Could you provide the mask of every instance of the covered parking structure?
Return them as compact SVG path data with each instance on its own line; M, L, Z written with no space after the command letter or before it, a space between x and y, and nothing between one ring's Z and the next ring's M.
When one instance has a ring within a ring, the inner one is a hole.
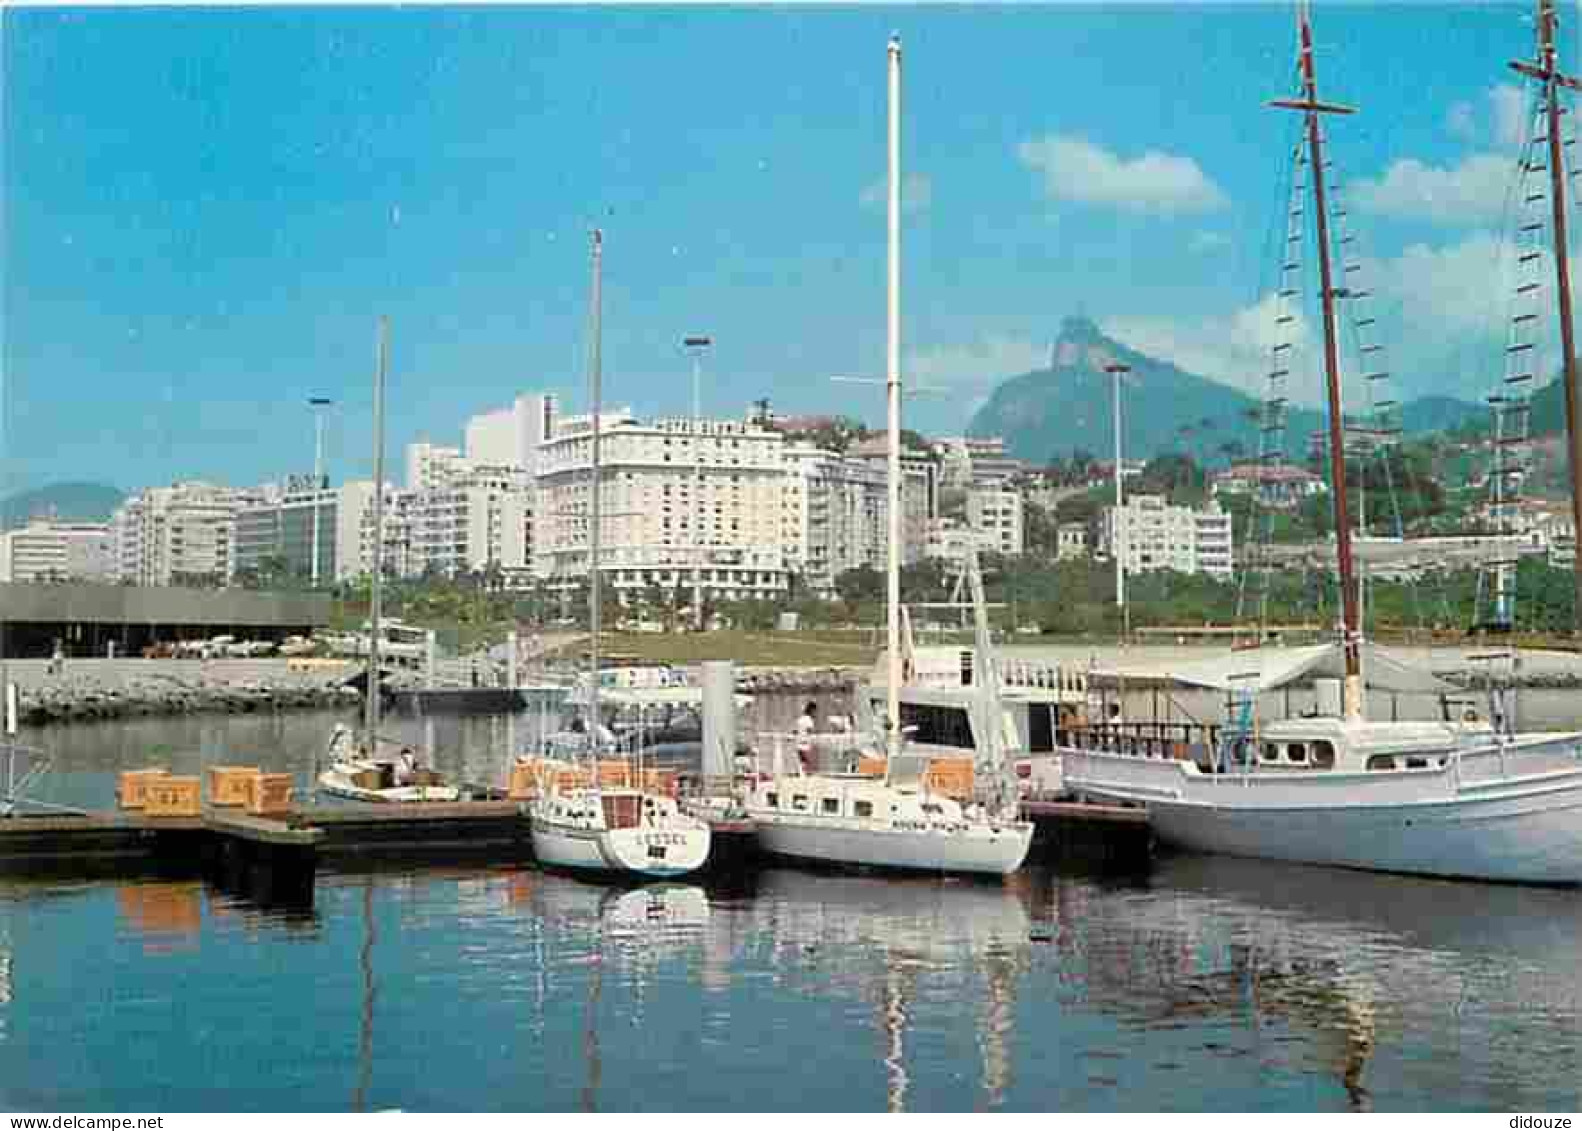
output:
M118 656L137 656L150 645L231 635L239 639L279 641L290 635L304 635L329 623L332 598L318 594L258 592L238 589L211 590L173 587L143 587L78 583L51 584L0 583L0 654L10 658L42 658L50 656L58 640L69 657L104 657L112 652Z

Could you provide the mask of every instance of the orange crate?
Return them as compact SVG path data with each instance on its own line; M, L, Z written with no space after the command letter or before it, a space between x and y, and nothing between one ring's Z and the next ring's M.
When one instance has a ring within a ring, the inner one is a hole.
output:
M146 803L146 788L151 781L169 775L169 770L162 768L149 768L122 772L116 793L121 809L135 810L144 808Z
M675 798L679 792L679 776L677 770L665 769L647 769L643 775L643 788L649 791Z
M863 756L858 759L856 770L858 774L874 777L882 777L886 771L886 759Z
M163 775L148 779L145 784L143 809L146 815L152 817L178 817L201 816L202 811L200 779L196 776L183 776Z
M598 785L606 787L630 787L633 783L632 767L630 763L620 760L599 760L596 768Z
M212 766L207 769L209 802L217 806L246 806L252 788L251 779L261 772L255 767L225 766Z
M511 800L532 800L538 796L541 770L539 764L535 761L516 762L511 768L506 797Z
M249 814L257 816L278 816L290 814L294 776L288 773L255 773L248 781L250 787L246 807Z

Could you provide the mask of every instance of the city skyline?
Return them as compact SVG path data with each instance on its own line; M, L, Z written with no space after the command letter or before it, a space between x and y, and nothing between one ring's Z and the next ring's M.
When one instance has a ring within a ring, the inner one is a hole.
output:
M1289 90L1294 28L1285 5L1081 8L1057 5L965 10L927 7L830 8L6 10L3 19L5 146L5 450L1 494L66 478L135 486L196 477L239 485L313 469L313 396L328 396L326 467L338 482L368 475L375 317L393 318L389 450L420 439L459 445L463 421L530 391L556 392L573 412L583 399L588 226L606 229L606 396L647 416L690 413L689 333L713 337L702 384L704 415L738 416L761 395L785 412L841 412L877 421L881 398L828 377L877 374L883 366L883 52L891 30L906 46L904 329L906 379L944 391L908 402L908 426L959 435L993 379L1041 366L1063 316L1084 311L1115 337L1206 376L1256 389L1282 149L1295 123L1263 105ZM1480 397L1501 297L1488 281L1520 125L1519 91L1505 61L1532 53L1527 6L1317 5L1321 91L1364 112L1332 128L1336 158L1379 289L1404 390ZM1576 27L1563 28L1563 51L1576 60Z

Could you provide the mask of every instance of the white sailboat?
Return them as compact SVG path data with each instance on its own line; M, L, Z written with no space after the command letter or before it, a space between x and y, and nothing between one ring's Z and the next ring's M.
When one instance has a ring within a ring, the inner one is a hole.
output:
M361 736L343 724L336 724L328 743L329 767L319 774L318 790L329 795L363 802L449 802L459 800L460 790L446 783L434 769L419 765L414 748L379 735L380 702L379 683L382 625L383 394L386 359L386 324L381 319L375 384L374 527L370 595L370 629L367 639L368 662L366 690L364 695L365 725Z
M976 776L981 796L967 804L931 791L925 781L927 759L902 752L899 704L901 673L899 576L901 527L900 482L899 214L900 210L899 130L901 47L897 37L888 44L889 131L888 392L888 671L885 722L886 769L882 779L855 773L790 772L779 757L771 775L753 786L746 805L762 848L773 855L814 863L941 872L1004 875L1019 869L1031 844L1032 825L1019 819L1017 794L1006 762L1001 728L996 724L977 727L986 739L977 752L985 772ZM979 592L975 594L979 617L977 716L982 724L999 717L998 686Z
M599 688L601 502L600 461L601 399L600 304L602 233L592 232L592 338L591 361L590 654L591 727L580 767L557 763L544 780L541 794L528 803L534 851L540 865L642 878L674 878L694 872L706 864L712 839L709 824L682 811L672 797L646 787L633 765L625 764L620 785L601 782Z
M1065 783L1075 792L1146 804L1159 838L1195 850L1360 869L1513 882L1582 884L1582 733L1514 734L1506 717L1491 724L1472 718L1437 723L1376 721L1364 717L1364 652L1374 670L1391 666L1362 641L1351 561L1334 310L1326 222L1320 113L1343 110L1317 100L1310 21L1304 5L1299 12L1302 88L1298 98L1274 103L1306 115L1306 173L1312 180L1324 313L1332 491L1345 632L1338 643L1284 658L1252 652L1168 673L1180 683L1223 689L1236 700L1231 722L1195 736L1149 724L1106 725L1068 732L1062 754ZM1332 708L1321 715L1259 725L1250 717L1258 694L1298 675L1331 674ZM1551 0L1542 0L1540 7L1541 66L1554 97ZM1551 102L1550 128L1558 128Z

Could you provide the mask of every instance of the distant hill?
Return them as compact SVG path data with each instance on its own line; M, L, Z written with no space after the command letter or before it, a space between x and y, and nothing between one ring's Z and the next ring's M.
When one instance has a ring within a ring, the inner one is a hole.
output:
M118 488L100 483L82 482L66 482L53 484L12 495L0 501L0 525L7 529L23 525L32 517L52 516L65 521L103 522L107 520L126 495Z
M1254 457L1258 450L1261 400L1239 390L1139 352L1103 334L1091 320L1074 317L1065 319L1051 357L1052 366L1003 380L973 418L968 434L1004 437L1009 454L1041 464L1082 448L1102 459L1113 448L1112 385L1104 366L1118 361L1129 366L1123 408L1123 444L1128 457L1145 459L1186 448L1198 459L1211 462ZM1402 405L1403 428L1409 433L1443 430L1488 414L1484 407L1441 396L1429 396ZM1305 451L1307 436L1325 426L1320 411L1292 406L1287 418L1285 450L1293 458Z

